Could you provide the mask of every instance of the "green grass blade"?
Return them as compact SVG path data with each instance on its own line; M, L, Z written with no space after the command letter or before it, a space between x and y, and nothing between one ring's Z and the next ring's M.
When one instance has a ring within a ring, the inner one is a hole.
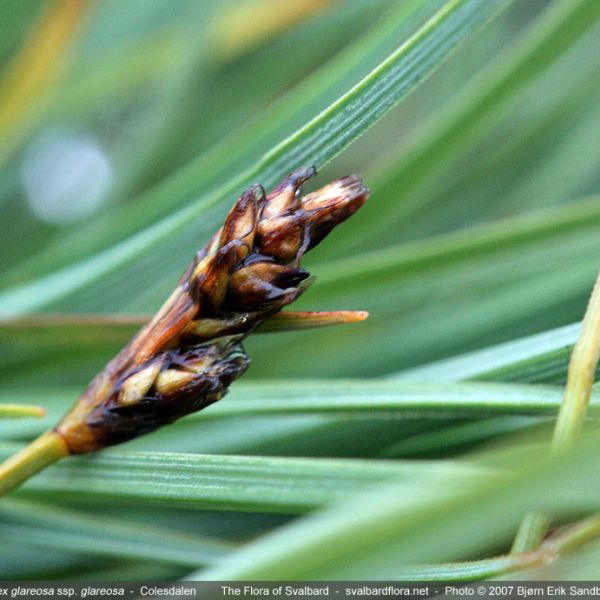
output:
M496 576L523 570L531 564L539 564L539 559L528 559L522 556L513 556L509 555L493 558L461 563L450 563L435 565L427 565L410 568L404 568L390 574L390 579L409 581L448 582L457 582L480 581Z
M71 509L59 508L49 504L6 498L0 506L0 534L3 539L25 544L82 553L185 565L216 562L235 546L209 538L174 532L159 527L133 524L125 519L115 518L105 514L88 514Z
M580 314L597 268L596 258L599 254L600 203L596 197L573 205L506 220L471 230L364 254L358 258L330 262L315 268L320 278L310 291L310 307L327 308L340 307L340 289L344 288L343 305L369 309L372 315L364 323L332 335L315 330L309 334L279 334L275 336L255 336L248 341L248 348L254 362L249 376L261 377L310 375L363 376L393 372L510 338L545 329L559 322L572 321ZM83 385L118 349L124 334L108 327L105 333L96 332L93 343L89 343L88 336L74 336L66 332L70 347L61 342L60 330L34 340L18 331L2 333L6 346L6 358L1 367L8 382L31 381L32 373L47 381L65 375ZM318 360L313 350L318 347L328 356L328 361ZM286 361L272 360L275 356L286 356Z
M216 146L170 176L132 203L98 216L93 223L83 224L59 237L57 243L48 245L25 265L19 264L12 272L17 283L50 272L78 258L97 252L154 223L192 199L200 212L205 209L206 194L231 181L233 176L249 168L262 155L318 114L369 72L422 22L422 18L414 20L414 11L423 4L415 0L405 3L382 23L377 23L373 30L361 35L346 49L301 83L272 106L251 126L219 142ZM218 217L211 211L197 222L197 237L208 236L220 225L218 221L228 207L224 206ZM244 86L250 89L258 82L262 85L265 73L256 73ZM223 98L219 97L215 99L219 111L223 110ZM190 253L196 250L197 241L186 250ZM272 54L268 53L267 64L272 65ZM439 0L429 1L424 5L439 4ZM236 79L235 89L245 84ZM239 190L232 187L230 191L232 197ZM11 274L6 277L10 286Z
M240 415L279 414L351 414L356 413L374 417L379 413L400 417L478 417L505 413L542 416L555 413L560 404L562 392L560 388L545 386L517 385L485 383L459 383L455 384L382 382L378 380L326 382L313 382L308 380L300 382L286 381L279 383L240 386L233 397L191 417L190 421Z
M310 291L310 302L319 307L339 306L341 289L345 306L358 306L370 312L370 318L358 327L331 336L317 331L306 337L281 334L270 339L250 340L248 346L254 360L253 373L257 377L290 376L301 373L313 376L376 375L413 366L547 328L559 322L575 320L583 308L595 275L600 248L598 233L600 221L600 204L596 198L569 206L547 210L425 240L400 245L315 266L320 278ZM327 361L313 360L315 347L328 357ZM280 364L269 357L286 355L286 362Z
M282 416L299 415L348 417L352 416L374 419L478 419L483 417L504 415L546 417L555 415L562 400L562 388L550 386L497 383L440 383L372 380L335 381L287 380L281 382L239 383L226 398L202 411L191 415L174 427L208 424L217 419L265 416ZM56 422L76 397L76 392L68 390L48 398L49 417L38 424L24 424L16 429L14 424L0 426L0 435L21 436L40 433ZM594 393L591 404L590 417L597 418L600 404L600 394Z
M409 496L392 483L298 520L243 547L222 562L218 567L189 575L190 579L222 580L255 579L376 579L400 571L402 567L421 563L465 558L489 546L489 540L508 541L522 511L542 506L555 515L597 509L598 480L592 476L598 467L598 441L592 437L567 456L552 460L542 458L543 452L524 461L522 456L513 457L509 470L500 472L486 482L467 484L439 478Z
M386 217L383 221L374 206L366 207L367 226L351 223L349 227L354 235L346 238L365 245L365 238L380 243L385 232L389 241L391 228L396 229L400 220L405 219L425 195L418 192L446 167L448 162L465 150L477 137L481 138L526 87L532 84L545 70L566 53L568 49L591 29L600 17L600 7L595 0L559 0L554 2L519 44L506 50L498 59L458 93L446 109L435 115L427 130L420 130L411 149L402 148L402 158L390 165L378 178L373 190L374 194L386 208ZM340 246L337 251L348 251L347 247Z
M552 422L551 418L525 417L500 417L471 421L464 423L460 422L438 429L424 431L397 441L383 451L382 456L387 457L402 457L444 455L452 451L457 452L478 443L487 442L502 436L515 433Z
M446 57L448 53L504 5L506 0L451 0L418 31L362 80L329 107L267 153L247 172L202 203L194 203L109 249L81 262L4 293L0 298L0 312L15 314L55 305L66 308L71 302L82 308L82 298L68 300L70 295L85 286L87 296L91 291L96 303L100 298L93 282L113 294L129 279L125 272L135 264L135 271L139 277L140 263L150 260L150 248L162 242L160 255L173 256L164 245L167 238L172 242L178 236L189 241L201 231L197 226L198 218L209 207L226 198L245 181L257 179L268 185L288 170L301 164L323 165L337 155L381 117ZM158 271L171 278L173 266L164 260L154 264L154 280ZM113 274L120 283L107 283ZM102 307L107 310L106 297ZM165 292L161 288L158 298Z
M45 415L45 409L39 406L1 403L0 406L0 418L11 418L34 417L41 417Z
M569 357L580 330L580 324L573 324L469 353L401 372L390 377L397 380L424 381L430 380L443 381L455 381L468 379L481 380L564 383L566 376Z
M85 499L105 502L123 500L218 510L238 510L289 513L302 512L350 495L370 483L382 482L394 477L405 478L409 486L421 477L436 471L452 472L457 479L485 476L485 470L458 463L409 463L378 461L219 456L148 452L140 453L111 451L86 459L69 459L31 479L21 489L38 497L70 498L80 501ZM5 457L19 446L3 444L0 449Z

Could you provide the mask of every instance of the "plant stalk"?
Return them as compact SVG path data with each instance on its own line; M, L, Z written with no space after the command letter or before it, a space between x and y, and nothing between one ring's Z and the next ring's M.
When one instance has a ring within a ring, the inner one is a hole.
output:
M527 569L533 569L546 566L558 560L560 556L575 550L600 535L600 515L594 515L565 528L549 537L535 551L515 553L492 558L472 561L417 566L402 570L400 579L404 581L451 581L456 582L479 581L483 579L505 575Z
M600 272L594 286L582 324L581 332L571 355L564 395L555 426L552 442L552 453L559 453L568 448L582 429L587 413L597 366L600 356ZM546 516L532 513L525 516L513 543L512 552L526 552L539 548L547 532L550 521Z
M46 411L43 407L39 406L16 404L4 404L0 404L0 418L9 418L32 417L42 417L46 415Z
M4 495L47 466L68 455L69 451L65 442L61 436L53 430L49 430L40 436L27 446L0 465L0 496Z

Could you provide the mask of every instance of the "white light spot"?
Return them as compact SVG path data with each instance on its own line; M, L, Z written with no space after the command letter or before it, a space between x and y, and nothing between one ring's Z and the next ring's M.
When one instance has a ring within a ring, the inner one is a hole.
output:
M95 140L88 136L62 131L56 131L44 135L28 149L21 166L21 177L30 209L39 218L50 223L63 225L80 221L96 212L106 198L113 179L113 171L107 157Z

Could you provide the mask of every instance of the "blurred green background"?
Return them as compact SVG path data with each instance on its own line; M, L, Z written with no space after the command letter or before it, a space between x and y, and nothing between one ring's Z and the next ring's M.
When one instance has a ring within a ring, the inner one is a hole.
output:
M3 401L43 404L51 413L45 421L1 424L8 448L50 424L138 327L109 317L82 324L54 321L52 314L149 315L159 308L194 253L217 227L241 190L255 180L269 188L294 167L315 163L320 173L314 187L350 172L361 172L372 193L367 205L306 258L305 265L318 279L294 309L368 309L371 318L360 325L298 333L253 336L246 345L253 362L236 399L273 399L395 396L393 381L427 378L435 382L471 378L561 384L576 328L555 329L580 320L598 267L600 254L600 44L598 3L593 0L289 0L167 0L37 1L0 0L0 381ZM190 421L130 445L143 450L371 458L448 456L439 418L396 420L363 413L350 419L329 416L324 404L310 415L246 416ZM35 510L24 503L9 511L3 534L16 545L0 562L1 577L176 577L191 571L189 557L163 565L157 550L148 566L141 542L132 550L109 539L102 559L93 558L93 528L74 554L76 516L63 514L66 530L57 533L58 516L48 516L48 545L63 539L56 555L32 549L44 526L27 520ZM132 508L100 493L100 508L123 521L154 522L168 530L248 540L288 519L274 515L174 511L139 507L143 492ZM472 415L453 416L454 456L504 432L540 425L541 412L498 418L472 425ZM103 471L66 493L70 480L41 479L42 498L70 509L91 481L102 488ZM50 315L41 326L22 321L30 312ZM345 378L366 379L357 392ZM284 493L265 484L265 497ZM485 354L466 354L503 343ZM328 389L331 379L345 380Z

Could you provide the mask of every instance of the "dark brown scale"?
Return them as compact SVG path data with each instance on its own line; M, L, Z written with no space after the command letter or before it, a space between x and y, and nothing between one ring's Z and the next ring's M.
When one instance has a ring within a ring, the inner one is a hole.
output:
M309 273L305 270L272 263L258 262L237 271L231 275L226 303L229 307L235 310L267 310L274 307L280 302L296 296L300 293L297 286L309 277Z
M136 404L122 406L118 401L121 386L116 386L106 402L90 412L87 423L95 434L96 439L103 447L117 444L150 432L164 425L172 423L182 417L206 407L222 398L231 382L243 374L251 362L239 343L231 343L215 359L209 367L200 373L195 373L191 381L170 394L161 394L152 387ZM201 358L209 349L213 350L216 345L194 347L186 351L168 352L164 362L166 368L185 368L190 359Z

